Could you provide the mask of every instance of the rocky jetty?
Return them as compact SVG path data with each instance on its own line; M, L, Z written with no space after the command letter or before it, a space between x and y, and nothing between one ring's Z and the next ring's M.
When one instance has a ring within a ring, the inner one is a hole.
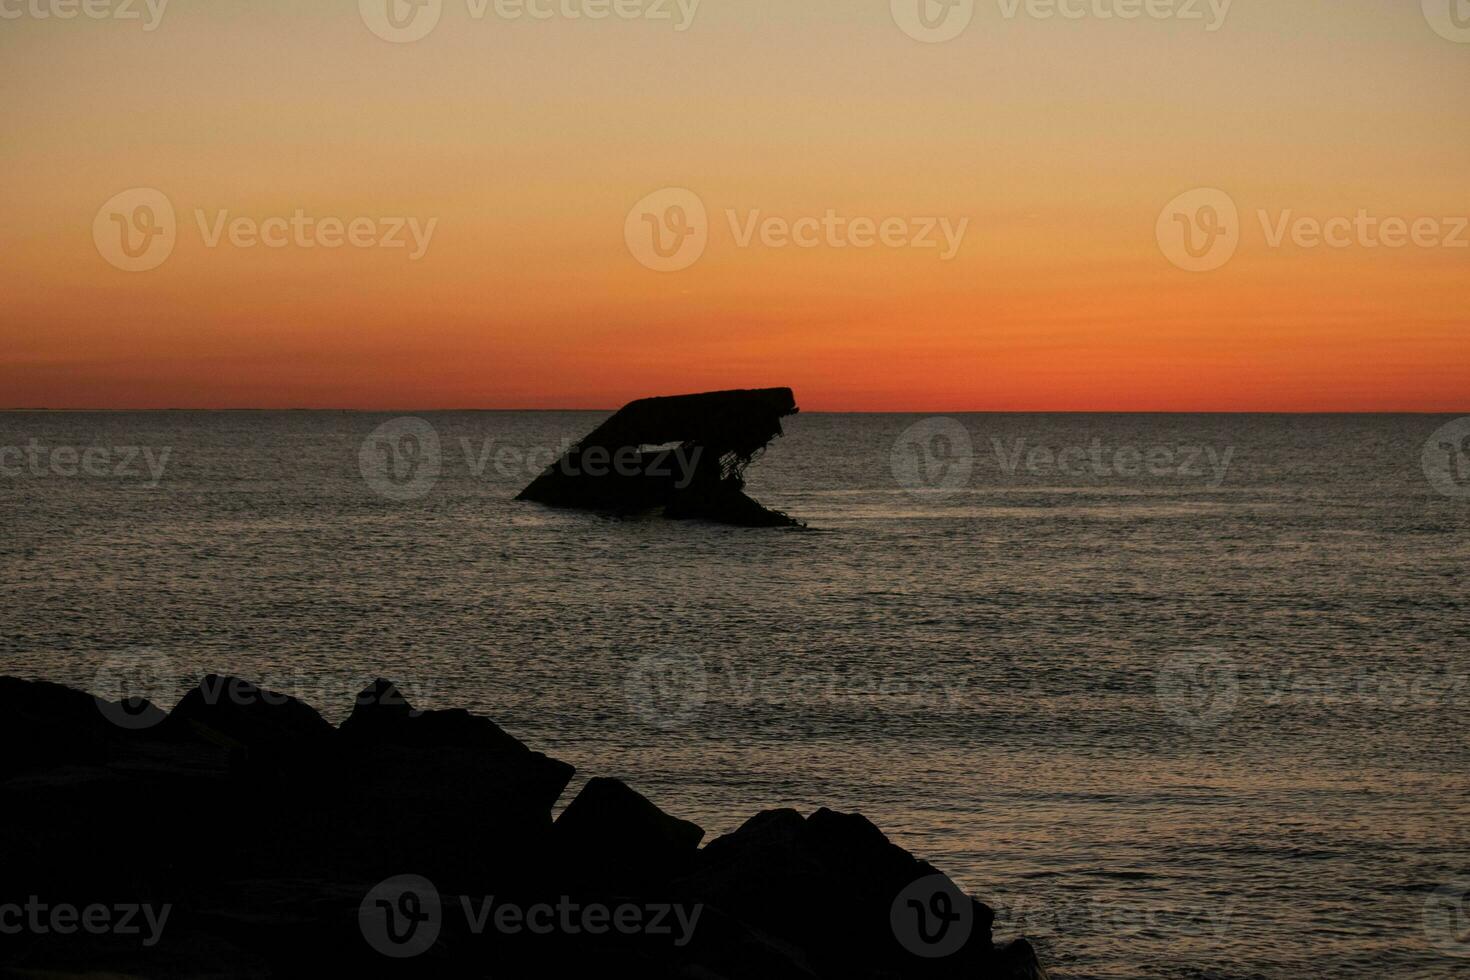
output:
M664 811L618 779L591 778L553 821L553 809L573 779L572 766L533 751L489 720L461 711L415 711L391 682L379 680L361 693L348 720L334 727L307 704L236 678L210 675L167 713L145 701L109 702L51 683L0 678L0 946L0 972L158 977L396 974L447 977L616 976L706 978L1037 978L1045 975L1025 939L998 946L991 937L992 912L856 814L778 810L757 814L735 832L704 843L704 829Z

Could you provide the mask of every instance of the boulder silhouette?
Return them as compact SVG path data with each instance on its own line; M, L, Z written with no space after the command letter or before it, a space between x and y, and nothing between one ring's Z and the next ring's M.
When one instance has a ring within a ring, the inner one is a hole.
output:
M91 695L49 682L0 677L0 738L10 750L0 753L0 777L27 770L40 769L66 764L102 764L124 747L126 732L108 719L109 703ZM131 710L144 718L145 724L155 721L162 714L145 700L131 701Z
M935 869L892 843L865 817L822 809L805 818L790 808L760 813L730 834L712 841L701 853L698 868L682 884L687 893L702 895L713 905L766 934L780 938L805 950L820 975L859 975L865 970L890 970L901 976L1003 976L992 942L993 911L972 898L964 947L936 960L917 959L895 933L892 922L894 905L911 884L940 875Z
M9 751L0 781L0 905L42 895L52 904L143 903L172 910L160 942L149 948L101 934L8 937L0 946L0 972L168 977L401 973L438 977L630 975L649 978L722 977L731 980L896 980L902 978L1033 980L1045 977L1028 942L993 947L990 909L964 896L969 919L963 946L941 959L925 959L906 946L890 915L908 886L942 875L889 841L865 817L822 809L805 818L795 810L768 810L700 850L701 827L670 815L618 779L592 778L553 823L551 809L573 775L572 766L532 751L492 722L460 711L416 711L389 680L370 685L339 730L304 704L235 678L210 675L156 727L120 726L107 702L55 685L0 677L0 724ZM681 908L698 924L676 942L667 931L512 933L473 925L462 909L492 898L498 902ZM417 958L395 961L369 942L370 896L377 885L409 874L429 881L442 903L442 934Z
M527 747L501 729L490 719L474 715L462 709L416 711L393 682L379 678L357 696L352 713L341 725L342 735L358 741L385 743L417 748L448 747L468 748L492 752L527 752Z
M1019 938L996 950L996 976L1002 980L1048 980L1048 973L1042 966L1033 945L1026 938Z
M252 683L236 677L210 674L185 695L168 715L163 727L167 735L199 737L227 748L242 748L248 752L286 754L317 747L334 734L334 728L317 711L296 698L263 689Z
M586 876L603 884L642 885L661 881L692 866L705 831L696 824L669 815L618 779L597 776L588 782L556 820L554 829L557 846Z

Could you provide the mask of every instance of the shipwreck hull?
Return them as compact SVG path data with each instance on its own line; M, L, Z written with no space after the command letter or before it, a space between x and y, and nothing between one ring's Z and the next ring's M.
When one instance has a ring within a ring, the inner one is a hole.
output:
M744 469L783 431L781 420L799 412L791 388L772 388L649 398L630 403L577 443L520 493L517 499L559 507L626 515L660 511L668 518L708 520L741 526L793 526L799 522L761 505L744 494Z

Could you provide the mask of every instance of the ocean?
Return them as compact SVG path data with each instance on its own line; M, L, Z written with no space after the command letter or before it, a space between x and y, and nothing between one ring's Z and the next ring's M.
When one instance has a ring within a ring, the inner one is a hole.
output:
M799 415L748 473L750 495L807 523L807 530L748 530L648 518L615 520L512 500L553 454L606 417L595 412L350 413L346 412L0 413L1 672L106 690L140 677L163 707L205 672L233 673L304 698L337 721L370 679L392 677L417 706L469 708L579 770L566 802L586 776L615 775L713 837L771 806L855 810L997 909L997 936L1030 935L1057 978L1443 977L1470 974L1470 940L1461 903L1470 891L1470 588L1469 422L1430 416L1116 415Z

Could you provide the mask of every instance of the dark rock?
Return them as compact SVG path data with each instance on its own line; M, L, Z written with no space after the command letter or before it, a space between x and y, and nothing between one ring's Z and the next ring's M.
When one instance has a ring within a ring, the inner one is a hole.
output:
M896 936L891 920L894 904L912 883L939 876L937 871L891 842L865 817L822 809L805 819L793 810L768 811L753 818L732 834L714 840L702 851L698 869L682 883L685 893L698 895L756 929L805 949L821 975L856 975L875 970L884 976L993 976L996 968L991 933L994 911L952 889L960 900L970 902L966 942L951 955L932 960L919 957Z
M0 741L8 750L0 754L0 777L22 771L48 768L63 764L100 765L128 750L131 732L152 727L163 715L145 699L130 699L125 702L107 702L91 695L52 683L0 676ZM13 751L11 747L24 747L24 751Z
M153 976L377 974L387 969L432 977L625 975L734 980L895 980L899 978L1045 980L1033 948L1023 940L993 948L990 910L884 837L865 817L822 809L806 818L792 809L766 811L700 850L701 828L672 816L615 779L591 779L553 825L550 810L573 774L571 766L532 751L488 720L457 711L415 711L387 680L372 684L339 732L305 705L238 680L211 675L153 730L135 730L108 716L116 706L55 685L0 678L0 726L10 750L0 783L0 904L42 894L51 904L144 903L173 909L157 947L130 946L115 935L27 936L0 944L0 970ZM672 903L699 911L698 926L683 944L647 932L511 934L470 926L460 901L482 902L487 895L518 903ZM445 911L439 940L410 962L387 959L365 939L360 908L375 885L405 875L423 876L437 889ZM947 891L936 913L967 912L959 946L942 959L917 958L899 922L915 888L939 881Z
M379 771L369 779L399 785L418 785L425 794L435 794L434 787L454 786L456 794L473 793L482 788L499 800L543 812L549 823L549 812L576 772L573 766L531 750L490 720L460 709L416 711L393 683L380 678L358 695L352 714L341 726L341 735L357 762L365 762ZM480 782L479 788L457 786L443 770L446 766L462 768L464 777Z
M488 752L528 752L527 747L486 718L473 715L462 709L416 711L391 681L379 679L358 695L351 716L340 726L343 736L359 741L384 743L419 748L456 747Z
M997 950L995 976L1000 980L1048 980L1048 973L1042 966L1032 944L1024 938L1019 938Z
M707 869L736 863L761 864L788 853L794 846L805 825L805 819L796 809L784 808L764 811L750 818L737 831L712 840L702 851L702 863Z
M168 716L162 728L169 735L200 737L228 749L238 747L265 753L284 754L314 747L333 735L334 728L313 709L295 698L262 689L252 683L238 678L211 674L204 678L199 686L188 692Z
M611 883L645 883L662 880L692 866L704 831L696 824L666 814L654 804L616 778L593 777L555 821L556 845L588 875Z

